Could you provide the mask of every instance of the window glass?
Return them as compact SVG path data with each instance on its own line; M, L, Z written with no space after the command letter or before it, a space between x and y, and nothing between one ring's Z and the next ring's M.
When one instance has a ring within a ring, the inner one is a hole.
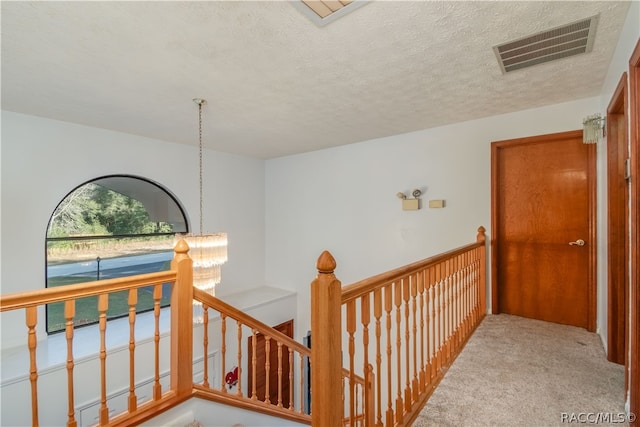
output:
M160 271L169 269L173 253L174 233L188 233L187 221L183 211L173 196L157 184L137 177L127 176L107 176L90 181L78 187L66 196L55 209L50 219L47 231L46 252L47 287L52 287ZM97 297L88 297L76 301L75 327L98 323ZM47 332L53 333L65 330L64 303L55 303L47 305ZM108 319L128 315L127 291L110 294L107 315ZM138 290L137 312L153 310L153 289L149 287ZM167 283L163 288L161 306L168 306L170 297L170 288Z

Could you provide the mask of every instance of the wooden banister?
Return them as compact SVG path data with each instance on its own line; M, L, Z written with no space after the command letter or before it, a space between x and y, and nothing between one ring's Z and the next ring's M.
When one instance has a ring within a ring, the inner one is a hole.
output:
M0 295L0 312L8 311L28 307L33 307L91 296L97 296L114 292L139 288L147 286L151 283L162 283L175 281L176 277L176 272L171 270L161 272L150 273L127 277L111 279L106 279L89 283L66 285L47 288L4 295Z
M475 242L365 279L339 289L339 282L333 274L335 261L328 252L324 252L318 261L318 276L312 284L312 378L322 379L312 383L312 408L322 408L322 415L312 411L313 422L319 425L338 425L338 412L344 426L410 426L448 368L453 362L485 314L486 270L486 243L485 228L479 227ZM345 390L340 403L339 395L340 382L334 385L333 360L340 360L343 356L345 360L342 376ZM375 346L369 346L369 329L373 317ZM363 342L355 344L360 336Z
M201 290L194 288L193 292L195 300L205 303L209 307L235 320L239 320L244 325L259 332L269 336L273 339L298 352L308 357L311 353L309 348L301 344L288 336L266 324L252 317L223 301Z
M362 280L346 286L342 287L342 303L346 303L350 300L358 298L365 294L370 292L372 288L382 287L414 272L419 270L423 270L432 265L435 265L439 263L475 248L484 246L484 241L478 241L471 244L462 246L440 254L400 267Z
M311 355L312 361L312 379L311 390L312 424L316 426L338 426L342 423L341 354L341 339L342 335L341 316L341 284L334 274L336 265L335 260L329 252L325 251L319 257L317 263L318 275L311 285L311 328L313 335L313 342Z

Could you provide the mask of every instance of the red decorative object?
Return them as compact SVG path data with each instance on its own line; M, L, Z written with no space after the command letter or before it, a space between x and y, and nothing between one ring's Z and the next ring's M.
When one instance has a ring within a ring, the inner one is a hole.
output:
M226 384L230 387L232 387L236 385L238 381L238 367L234 367L233 369L226 374L225 379Z

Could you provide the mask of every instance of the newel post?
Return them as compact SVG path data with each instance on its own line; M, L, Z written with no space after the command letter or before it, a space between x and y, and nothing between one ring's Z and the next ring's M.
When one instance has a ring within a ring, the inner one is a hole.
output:
M193 362L192 350L193 346L193 274L192 261L188 254L189 248L186 242L182 239L176 244L174 257L171 263L171 269L177 271L176 283L173 287L171 295L171 340L170 344L171 350L171 389L179 396L191 394L193 386L192 366Z
M311 329L312 333L311 364L311 413L313 426L338 426L342 425L343 410L341 381L342 373L341 349L342 345L341 309L341 283L334 274L336 263L332 255L325 250L318 259L317 264L318 273L317 277L311 284Z
M486 314L486 271L486 265L487 261L486 256L486 241L485 228L482 226L478 227L477 242L482 242L482 246L480 248L480 312L483 318Z

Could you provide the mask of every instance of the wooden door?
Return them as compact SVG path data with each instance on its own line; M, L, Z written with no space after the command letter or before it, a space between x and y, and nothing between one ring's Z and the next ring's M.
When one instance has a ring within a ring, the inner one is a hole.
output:
M595 227L595 146L582 144L582 130L492 143L492 225L494 236L492 248L492 304L494 313L505 313L595 330L595 256L596 252Z
M284 408L288 408L290 401L290 383L289 379L290 369L289 352L288 347L282 345L280 351L276 342L270 339L267 352L265 335L260 334L256 334L256 350L255 354L256 360L256 371L255 375L256 395L257 399L261 401L265 401L266 391L268 385L268 391L269 403L279 405L278 393L281 389L280 402ZM248 365L248 374L249 394L252 395L254 384L253 364L252 360L253 356L253 337L249 337L248 342L248 352L249 356ZM273 327L275 329L292 338L293 336L293 319ZM269 380L267 384L267 376Z

